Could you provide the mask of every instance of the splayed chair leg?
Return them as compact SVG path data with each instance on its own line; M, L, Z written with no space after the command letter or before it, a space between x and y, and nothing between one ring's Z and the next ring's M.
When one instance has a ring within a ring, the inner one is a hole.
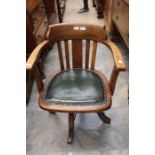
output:
M111 119L107 116L106 116L104 112L99 112L97 113L100 119L105 123L110 124L111 123Z
M76 115L75 113L69 113L68 116L68 138L67 143L70 144L72 143L74 134L74 122Z

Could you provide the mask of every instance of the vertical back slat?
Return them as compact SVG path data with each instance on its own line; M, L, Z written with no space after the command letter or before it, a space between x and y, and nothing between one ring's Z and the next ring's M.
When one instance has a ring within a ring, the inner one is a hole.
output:
M59 42L57 42L58 52L60 64L61 70L65 70L64 69L63 57L62 52L61 43Z
M89 56L90 44L90 40L86 40L86 51L85 64L85 68L88 69L89 67Z
M65 45L65 51L66 61L66 65L67 69L70 69L70 62L69 53L68 40L66 40L64 41Z
M72 52L73 60L72 58L73 62L73 68L82 68L82 40L72 40Z
M91 65L91 69L94 70L95 65L96 55L97 43L98 42L94 41L93 46L92 59Z

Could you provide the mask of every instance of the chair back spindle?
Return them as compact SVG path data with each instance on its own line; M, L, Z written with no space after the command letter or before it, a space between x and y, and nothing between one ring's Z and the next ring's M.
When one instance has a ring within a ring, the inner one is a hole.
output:
M70 62L69 49L68 40L65 40L64 42L65 46L65 50L66 62L66 68L69 69L70 69Z
M89 58L90 44L90 40L86 40L86 49L85 62L85 68L88 69L89 67Z
M57 41L57 45L58 51L59 59L61 70L64 70L64 65L62 51L61 44L60 40L58 43Z
M93 70L94 70L95 64L96 56L97 42L95 41L94 40L93 45L92 57L91 68Z
M107 38L104 28L105 27L93 25L95 26L93 26L89 24L64 24L66 23L59 25L50 25L48 31L47 36L46 38L52 42L56 42L58 47L58 51L60 66L61 70L67 69L71 69L71 60L72 62L72 68L83 68L90 69L94 70L95 66L96 53L97 47L97 42L101 42ZM83 59L82 42L84 40L86 40L86 44L85 59ZM92 56L91 60L89 60L90 52L90 41L94 41L93 46ZM65 59L67 60L63 61L63 55L61 45L61 41L64 41ZM69 46L69 40L73 41L72 42L72 45L70 50ZM71 50L72 56L72 60L69 58L71 57L69 51ZM90 66L89 68L89 64L91 62ZM66 64L63 63L67 62L66 63ZM84 63L84 67L83 65Z
M95 41L93 41L92 55L91 60L91 65L89 68L89 63L90 47L90 41L92 40L86 40L86 47L85 56L85 60L83 59L82 40L78 39L79 40L72 40L72 60L73 68L84 68L94 70L95 66L96 55L97 49L97 42ZM57 42L58 53L60 65L61 70L64 70L66 65L66 69L70 69L71 67L70 63L69 46L68 40L64 40L64 53L65 57L63 59L63 52L61 44L61 41ZM83 67L83 61L85 61L84 64L85 64ZM65 63L66 61L66 64Z
M72 40L72 58L73 56L72 60L73 62L72 61L73 65L73 68L82 68L82 40Z

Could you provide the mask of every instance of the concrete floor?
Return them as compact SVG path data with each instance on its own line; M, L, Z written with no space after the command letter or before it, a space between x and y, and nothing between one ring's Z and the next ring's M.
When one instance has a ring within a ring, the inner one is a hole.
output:
M128 51L123 45L119 43L118 45L121 50L127 65L127 71L120 73L118 78L113 100L112 108L105 112L112 120L110 125L106 124L103 124L95 113L78 114L75 121L75 132L74 139L72 145L66 144L68 129L68 122L66 113L57 113L56 115L50 114L43 110L38 107L38 94L36 84L34 84L29 104L27 106L27 155L128 155L129 141L129 120L128 93ZM103 19L99 20L96 17L96 12L89 0L90 6L90 12L83 14L77 14L77 11L81 8L82 4L81 0L77 1L73 0L68 0L64 17L64 22L86 22L100 24L104 24ZM113 64L113 60L108 48L100 44L99 43L97 50L97 57L96 68L102 71L109 79ZM56 46L54 46L52 52L49 52L45 64L45 72L47 76L50 72L50 68L52 65L52 69L59 66L56 60L58 56L56 52Z

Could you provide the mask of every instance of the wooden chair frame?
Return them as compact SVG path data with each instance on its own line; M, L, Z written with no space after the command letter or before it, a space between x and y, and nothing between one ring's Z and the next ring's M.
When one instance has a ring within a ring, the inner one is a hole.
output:
M114 93L116 83L118 75L120 71L125 71L125 64L122 56L119 50L115 44L109 40L107 40L106 32L104 27L95 25L79 23L74 23L72 24L58 24L49 26L46 39L35 48L27 61L26 66L27 71L32 72L35 78L40 96L39 99L39 105L41 108L50 112L67 112L68 114L69 131L68 135L68 139L67 143L71 144L73 139L74 129L74 121L77 113L90 112L96 112L101 120L105 123L110 123L110 119L103 112L111 107L112 101L111 97ZM104 84L106 91L106 96L107 98L106 103L102 104L94 105L77 106L69 105L63 105L63 106L55 104L50 105L46 103L45 98L45 93L48 85L52 78L61 72L71 69L84 69L89 70L93 72L98 75ZM43 83L40 73L37 66L37 62L40 55L43 51L43 49L47 47L51 43L57 43L58 51L60 66L61 70L53 72L51 76L47 79L45 83ZM99 42L105 45L109 48L112 53L114 60L114 65L109 81L101 72L96 70L95 67L96 56L97 42ZM82 64L82 40L86 40L86 49L85 64L83 68ZM68 40L72 40L72 57L73 67L70 65ZM91 65L89 68L89 62L90 40L94 41L93 46L92 57L91 61ZM61 41L64 41L65 48L66 68L65 67L62 54Z

